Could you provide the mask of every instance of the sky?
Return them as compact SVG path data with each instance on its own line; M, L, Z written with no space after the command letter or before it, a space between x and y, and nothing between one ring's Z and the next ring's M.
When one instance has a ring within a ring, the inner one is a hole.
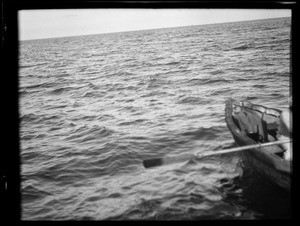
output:
M283 17L291 17L291 9L67 9L69 10L56 9L52 10L21 10L18 15L19 23L19 40L24 40L48 38L106 33L163 28L207 24L240 21L263 19Z

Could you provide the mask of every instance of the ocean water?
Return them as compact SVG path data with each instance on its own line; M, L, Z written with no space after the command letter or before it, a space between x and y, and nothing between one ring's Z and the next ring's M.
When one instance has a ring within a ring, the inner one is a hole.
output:
M291 202L290 195L244 166L240 153L225 154L204 159L197 159L153 168L145 169L141 163L145 159L208 151L234 147L234 141L226 125L224 116L225 102L227 98L243 99L270 107L281 109L288 107L291 81L290 58L291 50L291 18L274 19L172 28L105 34L23 41L19 42L19 94L21 158L21 198L22 220L174 220L291 218Z

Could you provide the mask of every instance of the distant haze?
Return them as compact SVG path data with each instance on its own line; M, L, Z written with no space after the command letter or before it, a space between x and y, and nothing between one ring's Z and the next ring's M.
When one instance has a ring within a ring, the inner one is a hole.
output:
M80 9L58 10L21 10L19 13L19 40L37 39L57 37L72 36L128 31L161 28L185 26L218 23L240 21L263 19L285 17L291 17L291 10L287 9Z

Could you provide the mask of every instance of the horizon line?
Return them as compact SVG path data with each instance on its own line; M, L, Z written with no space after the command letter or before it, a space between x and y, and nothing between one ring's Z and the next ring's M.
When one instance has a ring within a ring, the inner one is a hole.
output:
M109 34L113 34L131 32L144 31L157 30L162 29L177 28L194 26L209 25L217 24L234 23L252 21L267 20L278 19L291 18L291 16L288 16L284 17L276 17L259 19L247 20L240 20L234 21L220 22L212 23L196 24L180 26L162 27L152 28L137 30L132 30L116 31L100 33L82 34L67 36L46 37L44 38L25 39L21 40L18 38L19 43L20 42L25 41L44 40L49 39L68 38L82 36L104 35Z

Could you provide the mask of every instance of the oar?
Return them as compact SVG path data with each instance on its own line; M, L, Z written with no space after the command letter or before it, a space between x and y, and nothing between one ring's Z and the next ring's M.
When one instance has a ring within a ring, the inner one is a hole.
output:
M279 141L276 141L264 143L238 147L229 149L226 149L218 151L210 151L203 153L185 154L172 157L157 158L149 159L143 161L143 164L145 168L149 168L173 163L187 161L187 160L196 159L202 158L210 156L223 154L246 150L255 148L259 148L268 146L277 145L285 143L292 142L292 140L283 140Z

